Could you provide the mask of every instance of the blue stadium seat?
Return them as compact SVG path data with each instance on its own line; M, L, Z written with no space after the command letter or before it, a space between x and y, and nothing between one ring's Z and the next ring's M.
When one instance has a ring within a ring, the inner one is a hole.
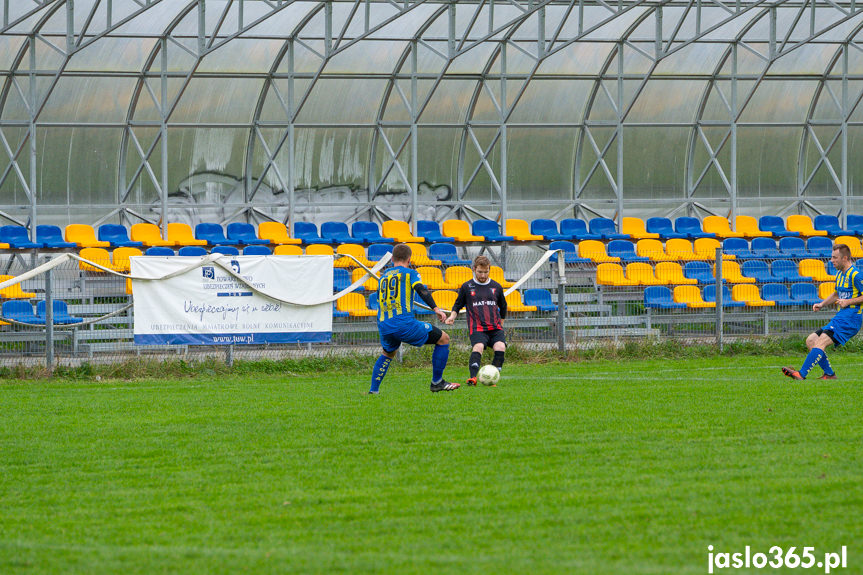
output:
M332 244L333 240L319 236L317 227L314 223L297 221L298 222L294 222L294 238L299 239L306 244Z
M768 283L762 286L761 295L762 299L773 301L778 305L782 305L786 306L791 305L800 305L800 302L791 298L788 289L784 284L774 283Z
M368 295L368 308L376 311L379 310L379 304L377 291L372 293Z
M843 235L855 235L855 231L852 229L846 230L841 228L838 216L822 214L815 216L813 224L816 230L822 230L827 232L829 236L837 237Z
M204 247L198 246L184 246L179 248L178 253L179 256L203 256L207 255L207 251Z
M455 245L448 243L436 243L429 246L428 251L428 255L430 259L442 261L446 266L455 265L469 266L473 263L469 260L463 259L459 257Z
M557 224L554 220L548 219L534 219L530 225L530 231L532 234L544 236L546 240L550 241L570 239L569 237L559 232Z
M849 214L846 219L846 229L854 232L853 236L854 235L863 235L863 215Z
M821 237L812 237L807 240L807 249L811 257L820 258L830 258L832 255L832 247L833 243L829 238Z
M68 312L68 307L66 302L62 300L52 300L53 323L56 324L68 325L82 323L85 319L71 316ZM39 301L37 304L37 313L41 323L46 323L46 319L47 306L45 301Z
M815 284L807 282L792 283L790 293L793 300L801 305L805 305L810 306L820 302L822 298L818 297L818 289Z
M232 246L215 246L210 252L216 254L221 254L231 256L235 256L239 255L239 251L236 247Z
M334 301L333 304L333 316L334 318L339 317L348 317L349 313L345 311L341 311L336 308L336 305Z
M665 286L649 286L644 291L644 304L646 308L663 309L678 309L687 307L686 303L678 303L673 301L673 295L671 290Z
M221 225L213 223L198 223L195 228L195 235L196 239L207 241L208 245L221 246L230 246L239 245L238 241L226 238Z
M351 226L351 233L354 238L361 241L366 244L389 242L393 241L382 236L378 225L376 222L368 221L355 221Z
M347 224L343 222L331 221L327 221L322 224L321 229L321 237L330 240L334 243L341 244L363 244L362 240L353 237L350 233Z
M575 218L567 218L560 221L560 233L565 236L567 240L602 240L602 235L588 232L587 223L582 220Z
M758 238L754 238L751 243L751 250L755 257L767 259L780 258L784 255L778 250L776 242L772 238L760 237Z
M9 244L11 248L22 249L42 248L46 246L41 242L30 242L27 229L26 227L15 225L5 225L0 228L0 243L5 243Z
M472 223L472 234L475 235L484 237L486 242L514 241L515 237L501 234L499 225L496 221L484 219L476 220Z
M768 265L764 260L750 260L742 263L741 272L743 276L755 278L757 282L774 282L778 279L772 274Z
M793 232L786 229L785 224L781 217L777 216L761 216L758 221L759 230L772 232L774 237L795 237L800 235L799 232Z
M227 225L227 238L236 241L241 245L269 245L271 240L258 238L254 226L251 224L243 222L234 222Z
M553 302L551 294L548 290L538 288L524 289L523 296L523 301L524 305L532 306L536 306L538 311L543 312L557 312L558 306Z
M609 240L624 239L631 239L630 234L623 234L618 232L614 220L602 217L597 217L590 219L588 229L591 234L598 235L603 239Z
M575 263L591 263L591 259L579 257L577 246L573 242L560 240L551 242L548 249L552 251L562 250L564 255L564 262L568 264ZM558 254L555 254L550 257L550 261L556 263L558 259Z
M797 263L789 260L779 259L781 260L775 260L772 265L772 273L779 281L790 282L805 282L811 280L811 278L804 277L799 275Z
M154 246L148 248L144 253L145 256L174 256L175 254L173 249L165 246ZM202 248L200 248L205 254L207 251Z
M696 279L699 283L706 284L714 284L716 280L713 274L711 265L703 261L689 261L684 264L683 268L684 276L691 279Z
M32 305L28 301L17 299L3 302L2 307L2 317L23 323L36 324L44 324L44 321L39 318L39 316L34 313Z
M758 257L750 250L749 242L745 239L741 238L728 238L722 241L723 253L736 256L736 258L741 259Z
M676 238L685 239L689 239L689 235L685 233L679 233L674 231L670 218L658 217L652 217L647 219L646 224L646 231L649 233L654 233L659 234L661 239L672 239Z
M243 249L243 255L272 255L272 251L269 247L261 245L249 245Z
M110 243L112 247L143 247L143 242L130 240L127 229L123 225L115 224L104 224L99 226L98 231L98 241L106 241ZM39 235L39 226L37 226L37 238Z
M694 217L683 216L676 218L674 228L677 233L686 233L690 239L709 238L715 238L716 234L703 231L700 221Z
M350 272L344 268L333 268L333 285L334 293L340 292L350 286L352 282ZM361 291L361 287L354 291Z
M425 302L423 302L419 296L415 294L414 299L413 311L415 315L434 315L434 312L425 308L420 306L426 306Z
M742 301L734 301L732 298L731 293L727 286L723 284L722 289L723 307L745 307L746 303ZM705 302L716 302L716 286L712 284L710 285L706 285L703 289L703 298Z
M367 249L367 259L374 261L379 261L382 256L386 253L392 253L393 249L393 245L389 244L371 244Z
M417 232L420 237L424 237L427 243L435 243L444 242L451 243L455 241L455 237L445 236L442 235L438 222L429 220L417 220Z
M788 237L781 238L778 245L781 256L788 258L806 258L812 255L806 250L806 243L802 238Z
M636 253L635 246L631 241L617 239L619 240L611 240L606 246L607 254L613 257L618 257L625 262L646 262L650 261L650 258L638 256Z
M77 247L77 244L70 242L66 242L63 237L62 232L58 226L50 225L37 225L36 230L36 238L37 242L43 243L46 248L72 248Z

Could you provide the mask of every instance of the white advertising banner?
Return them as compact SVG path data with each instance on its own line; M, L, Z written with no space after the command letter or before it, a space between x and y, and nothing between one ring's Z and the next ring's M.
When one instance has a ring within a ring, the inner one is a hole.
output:
M332 302L317 303L331 296L333 288L333 256L225 256L219 261L229 267L242 281L212 261L173 277L155 281L133 280L134 343L145 345L184 344L195 345L213 345L318 342L330 342L332 335ZM131 272L134 277L161 278L189 267L201 258L176 256L170 257L141 256L131 258Z

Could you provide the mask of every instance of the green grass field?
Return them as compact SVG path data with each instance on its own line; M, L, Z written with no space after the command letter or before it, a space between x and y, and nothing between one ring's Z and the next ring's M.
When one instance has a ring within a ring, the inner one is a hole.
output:
M707 573L708 544L718 552L767 551L772 546L812 546L817 556L847 546L848 568L833 573L863 573L863 427L860 358L847 352L833 357L839 381L794 383L782 376L777 367L803 358L746 357L532 365L508 364L500 386L430 394L427 371L393 365L379 396L365 396L371 363L363 373L263 374L132 381L0 382L0 573L452 573L533 573L650 574ZM446 374L461 381L467 367L451 364Z

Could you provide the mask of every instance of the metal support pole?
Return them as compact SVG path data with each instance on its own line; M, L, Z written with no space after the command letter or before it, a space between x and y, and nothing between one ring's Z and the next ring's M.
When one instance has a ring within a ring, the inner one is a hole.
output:
M715 283L716 289L716 340L718 348L722 353L724 346L723 335L724 307L723 297L722 264L722 259L723 255L721 246L716 248L715 257L716 255L715 273L716 279Z
M737 135L738 93L737 76L738 54L738 46L735 42L732 46L732 68L731 91L731 139L730 143L731 149L730 153L731 191L731 207L730 220L735 223L738 212L738 188L737 165Z
M49 375L53 374L54 364L54 327L53 308L52 285L52 272L49 268L44 277L45 285L44 289L45 293L46 317L46 369Z
M231 344L226 347L225 358L225 363L228 368L233 367L233 344Z
M411 116L410 137L411 141L410 156L411 218L412 233L416 236L418 233L418 166L418 129L417 125L418 93L418 50L417 41L413 41L411 46Z
M286 222L289 232L293 233L293 227L295 223L295 174L296 170L295 161L295 135L294 131L295 117L295 110L294 106L295 94L294 75L295 71L294 67L295 63L295 44L293 39L289 39L288 66L288 105L289 119L290 123L288 127L288 180L287 184L288 188L288 221Z
M557 323L558 349L560 353L566 352L566 345L565 320L566 316L565 309L565 289L566 285L564 253L562 249L557 252L558 256L557 268L558 274L558 296Z
M161 144L161 179L160 183L161 215L161 231L164 238L168 238L168 217L167 213L168 205L168 151L167 112L170 107L167 101L168 97L168 85L167 70L168 66L167 45L167 38L162 38L161 43L161 108L160 112L161 120L160 130ZM203 6L199 6L202 13L203 11Z
M29 78L30 94L29 103L30 107L29 114L29 153L30 161L29 172L30 216L30 241L36 242L37 214L37 154L36 131L37 87L36 69L37 65L36 54L36 36L32 34L29 38L29 57L30 65Z

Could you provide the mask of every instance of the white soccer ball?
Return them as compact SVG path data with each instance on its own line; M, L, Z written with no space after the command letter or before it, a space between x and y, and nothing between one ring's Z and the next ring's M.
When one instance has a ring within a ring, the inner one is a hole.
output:
M482 384L488 386L496 385L500 378L500 372L498 368L490 364L488 364L481 367L477 375L477 381Z

